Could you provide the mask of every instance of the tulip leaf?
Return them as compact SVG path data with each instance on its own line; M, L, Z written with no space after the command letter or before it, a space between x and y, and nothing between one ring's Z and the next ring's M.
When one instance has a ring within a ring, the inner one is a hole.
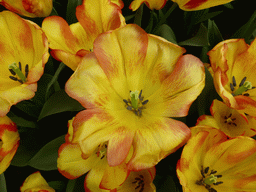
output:
M137 10L135 14L134 23L134 24L138 24L136 25L141 26L142 22L143 8L144 4L145 3L141 4L139 8Z
M209 19L208 22L208 37L211 48L212 48L217 44L222 41L223 41L222 35L221 34L217 26L214 21L213 21Z
M78 22L78 21L76 17L76 8L77 6L82 4L82 0L68 0L66 15L66 20L68 23L69 24L75 23Z
M69 180L68 184L67 185L66 192L84 192L84 187L83 187L84 185L85 175L82 176L78 178L73 180Z
M5 177L3 172L1 175L0 173L0 191L3 192L7 192L6 182Z
M60 191L64 191L64 190L66 186L65 182L63 181L52 181L48 182L49 186L54 189L56 190L56 192Z
M208 35L208 31L206 27L201 23L200 27L198 31L195 36L191 38L184 41L177 43L181 46L186 46L184 45L191 46L209 46Z
M174 181L172 176L168 175L161 176L157 175L156 176L154 180L154 183L156 187L158 192L179 192L178 186L176 186L176 183Z
M65 135L63 135L51 141L44 146L37 152L35 156L32 157L28 163L30 166L40 170L44 170L47 171L52 170L56 170L57 168L57 160L59 147L65 142Z
M47 116L63 112L70 111L79 111L83 109L84 109L79 102L72 98L68 96L66 92L64 90L60 90L60 91L55 92L45 103L43 107L39 116L38 121Z
M156 35L160 36L173 43L177 44L176 38L174 33L170 26L166 25L168 24L164 24L160 26L156 32Z

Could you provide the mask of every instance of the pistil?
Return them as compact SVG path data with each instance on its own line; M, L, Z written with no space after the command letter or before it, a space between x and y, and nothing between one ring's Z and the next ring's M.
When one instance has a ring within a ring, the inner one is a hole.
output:
M17 81L19 81L21 83L25 83L27 80L27 78L26 78L28 74L28 65L26 65L25 70L25 75L22 73L21 64L19 61L19 65L18 67L16 63L13 63L8 66L8 68L12 75L16 75L20 78L19 79L14 76L10 76L9 75L10 79Z

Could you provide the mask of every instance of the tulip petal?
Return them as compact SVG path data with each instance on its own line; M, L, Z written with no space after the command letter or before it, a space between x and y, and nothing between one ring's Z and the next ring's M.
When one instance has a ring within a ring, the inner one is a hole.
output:
M139 129L136 133L134 139L134 145L133 143L134 149L134 154L132 158L127 165L130 170L136 170L146 169L151 167L155 165L162 159L169 154L174 152L180 147L186 143L190 136L190 130L184 123L168 118L163 118L155 122L150 125L151 126L144 129Z
M66 88L65 89L68 95L77 100L86 108L103 107L113 109L114 106L117 109L121 108L124 109L123 106L124 102L122 100L111 87L107 78L103 71L99 65L97 60L93 53L90 53L85 56L80 64L77 69L71 77L66 84Z
M129 8L133 10L131 11L136 11L140 6L141 4L145 2L146 4L149 8L149 9L153 10L154 9L159 10L163 8L166 3L167 0L135 0L130 4Z
M97 165L98 159L99 158L92 158L95 156L92 156L87 159L83 159L81 150L78 144L65 143L64 145L63 143L59 149L59 156L57 160L57 164L59 172L67 178L70 179L75 179L86 173L93 168L96 163Z

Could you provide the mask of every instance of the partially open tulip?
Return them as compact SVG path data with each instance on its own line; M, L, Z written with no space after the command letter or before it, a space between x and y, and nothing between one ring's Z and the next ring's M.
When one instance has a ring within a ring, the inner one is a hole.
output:
M83 156L80 147L77 143L72 143L73 133L72 118L69 122L69 126L68 133L66 136L66 143L62 144L59 150L59 155L57 160L57 164L59 172L67 178L70 179L75 179L88 172L85 179L85 184L84 184L86 191L96 192L100 192L105 189L110 190L114 189L120 186L125 180L129 174L129 172L126 165L127 161L122 163L121 165L110 167L107 162L107 146L108 148L107 142L99 144L91 154L86 157ZM131 153L128 158L131 158Z
M28 176L21 187L20 186L20 191L23 192L55 192L55 190L49 186L45 179L44 179L39 171L36 172Z
M250 44L252 45L247 45L243 39L231 39L219 43L208 53L211 64L211 66L214 76L213 74L214 83L216 90L225 103L230 107L235 109L245 116L247 114L256 117L256 77L256 39Z
M15 123L11 121L11 119L6 116L4 117L0 117L0 174L2 174L9 166L13 157L15 154L19 145L20 138L19 135L16 124Z
M169 154L174 152L180 147L186 143L190 136L190 129L183 123L168 117L177 117L186 116L190 106L201 92L204 86L205 80L204 68L202 62L197 58L191 55L183 55L185 49L169 42L162 38L148 34L137 25L131 24L102 34L95 39L93 49L93 53L87 54L79 65L77 69L66 84L66 92L72 97L80 102L86 109L78 113L75 118L73 123L74 129L74 136L72 142L78 142L84 157L91 154L100 143L108 142L107 155L107 161L110 166L116 166L122 164L127 157L132 146L135 149L132 157L128 164L129 170L137 170L146 169L152 167Z
M61 61L73 70L75 70L78 64L81 60L84 55L92 51L93 51L93 42L98 35L106 31L115 29L121 26L125 25L125 20L121 13L122 4L118 1L113 2L109 0L84 0L82 4L76 8L76 15L78 22L70 25L62 18L58 16L54 16L48 17L44 20L42 24L42 28L45 32L48 39L50 43L51 53L54 58Z
M1 4L9 10L24 16L31 17L45 17L49 16L52 10L53 4L52 5L52 0L0 0L0 4Z
M167 0L133 0L130 5L129 8L133 10L134 11L138 9L142 3L144 3L152 10L154 9L159 10L163 8L166 3Z
M228 3L234 0L171 0L179 5L180 9L187 11L193 11L205 9L216 6Z
M49 56L48 49L48 42L46 37L38 25L29 21L23 19L14 13L7 11L0 12L0 28L1 32L0 39L0 49L1 53L0 58L0 68L1 66L0 75L0 116L5 116L9 111L11 106L23 100L27 100L33 97L37 89L37 83L44 71L44 66L47 61Z
M255 135L256 135L256 118L251 116L247 115L245 117L242 115L236 110L227 106L227 105L220 101L216 100L214 100L212 104L210 109L212 116L206 115L201 115L197 121L197 125L206 125L219 129L229 136L230 137L243 136L247 136L251 137Z
M182 152L181 157L177 164L177 174L184 192L228 192L232 192L255 191L256 187L256 165L255 161L256 155L256 141L249 137L240 136L229 140L226 135L218 129L212 128L206 128L197 126L191 129L193 135L184 148Z

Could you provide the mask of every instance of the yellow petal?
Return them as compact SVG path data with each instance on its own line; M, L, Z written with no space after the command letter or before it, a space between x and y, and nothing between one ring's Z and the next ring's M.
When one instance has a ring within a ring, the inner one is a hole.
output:
M186 143L190 136L190 130L184 123L168 118L163 118L151 123L150 126L138 130L135 135L133 147L134 147L134 154L132 158L127 165L130 170L137 170L146 169L151 167L155 165L162 159L169 154L175 152L179 148Z
M97 158L92 158L95 156L92 156L87 159L83 159L81 150L78 144L67 143L63 144L62 144L59 150L59 155L57 160L57 164L59 172L67 178L69 179L73 179L77 178L86 173L93 168L96 163L97 165Z
M55 190L50 187L46 181L42 176L39 171L36 172L28 176L21 187L20 188L21 192L40 191L51 192L55 192Z
M213 0L171 0L179 5L180 9L187 11L192 11L205 9L216 6L228 3L232 1L233 0L217 0L219 1Z
M1 0L0 4L1 4L11 11L15 12L21 15L23 15L29 17L45 17L49 15L50 15L53 6L52 4L52 0Z
M9 166L13 157L15 154L19 145L20 138L19 135L16 124L10 120L11 119L6 116L4 117L0 117L0 174L4 172Z
M205 125L219 129L220 129L220 128L217 122L214 118L215 117L207 115L204 115L200 116L197 120L197 124L195 125Z
M146 3L147 6L152 10L154 9L159 10L163 8L167 0L145 0L147 1L139 0L135 0L130 4L129 8L133 10L131 11L136 11L140 6L142 3Z

